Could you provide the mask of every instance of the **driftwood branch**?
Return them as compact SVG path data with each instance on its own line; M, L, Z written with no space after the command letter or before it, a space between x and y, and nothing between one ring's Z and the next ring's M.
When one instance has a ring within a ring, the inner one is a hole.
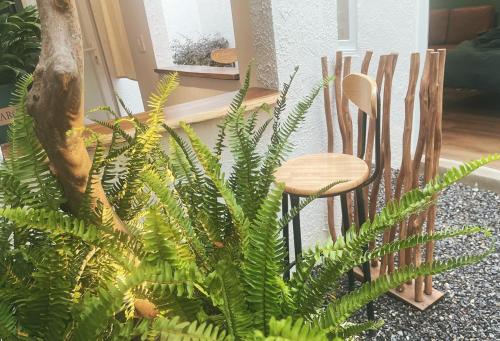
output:
M76 214L80 208L80 204L86 189L89 171L92 163L82 136L84 127L83 79L84 69L82 39L76 6L74 0L37 0L42 29L42 49L39 63L34 73L34 82L28 97L27 109L35 122L35 131L50 160L53 171L62 185L68 204L69 209ZM111 207L98 181L93 188L95 198L94 202L100 201L106 206ZM117 230L126 231L125 225L115 215L114 226Z

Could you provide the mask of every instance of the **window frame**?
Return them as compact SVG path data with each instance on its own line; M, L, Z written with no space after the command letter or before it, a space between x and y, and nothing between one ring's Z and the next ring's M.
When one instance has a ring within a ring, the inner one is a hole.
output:
M348 11L349 15L348 19L349 27L349 39L338 39L338 45L340 50L348 52L353 52L357 51L358 47L358 0L348 0ZM337 13L337 23L340 22L338 17L339 13Z

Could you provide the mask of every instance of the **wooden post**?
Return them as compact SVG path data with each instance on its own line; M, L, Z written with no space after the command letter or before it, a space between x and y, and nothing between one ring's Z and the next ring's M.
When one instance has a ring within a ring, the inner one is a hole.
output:
M390 54L385 69L385 80L384 84L383 107L382 134L382 148L384 175L384 187L385 201L389 203L392 199L392 184L391 151L390 120L392 93L392 82L397 61L397 54ZM388 259L388 254L382 257L380 268L380 275L384 275L387 271ZM383 244L389 243L390 231L385 230L383 237Z
M343 96L343 88L342 91L342 114L344 123L343 128L344 130L342 134L343 138L343 153L345 154L354 155L353 142L353 131L352 118L349 109L349 102L347 97ZM346 196L347 202L347 206L349 217L349 222L351 226L354 220L353 219L354 216L353 193L347 193ZM352 58L351 56L344 57L343 78L351 74Z
M446 56L446 49L438 49L437 84L430 89L432 90L431 97L436 103L436 115L434 123L435 127L434 132L434 137L433 166L431 178L437 177L439 170L439 161L441 153L442 139L442 124L443 104L444 82L444 76ZM434 234L436 214L436 206L434 205L430 207L427 217L427 234L431 235ZM434 242L428 242L426 245L426 262L432 265L434 253ZM425 286L424 290L425 294L430 295L432 294L432 276L429 275L425 277Z
M427 120L429 102L428 93L428 89L430 68L429 63L431 50L427 50L423 71L420 82L419 98L420 100L420 118L419 120L420 124L419 133L412 165L412 180L411 189L416 188L419 184L419 171L426 140L426 136L428 132L428 118ZM416 217L413 216L409 218L407 226L407 238L415 234L416 224ZM414 264L414 256L416 248L414 248L406 253L405 265Z
M361 110L358 111L358 116L357 120L358 124L358 128L357 147L358 157L360 158L363 156L361 155L362 135L361 133L364 117L365 116ZM365 55L361 65L361 73L366 75L367 74L368 74L370 64L372 56L373 56L373 51L369 50L365 52ZM366 151L365 149L365 153L366 155Z
M437 87L438 77L437 73L438 59L438 53L434 52L431 52L430 61L430 69L429 86L427 92L429 108L428 109L428 133L426 137L425 160L424 180L426 184L431 180L434 169L434 147L435 127L435 123L437 107ZM423 301L423 276L420 276L415 279L415 299L418 303ZM425 212L416 219L416 234L420 234L422 230L422 226L424 219L427 215ZM417 267L421 265L421 247L417 246L415 250L415 266Z
M363 110L358 110L357 127L358 125L357 142L357 154L358 158L364 158L368 152L366 150L367 146L367 142L365 141L365 146L363 146L365 149L365 155L361 155L362 150L363 140L362 132L363 124L365 121L367 126L367 131L373 124L374 120L368 114L368 118L362 111ZM361 67L361 74L368 74L371 59L373 55L373 51L367 50L363 59ZM365 214L368 214L369 210L368 201L368 186L363 189L364 202L365 206ZM354 205L355 214L354 214L356 226L360 227L358 219L359 213L358 215L357 205ZM365 159L370 168L372 163ZM366 133L364 137L366 139ZM356 199L356 192L355 194L354 194Z
M400 200L404 188L405 192L409 190L411 186L412 175L411 172L411 141L412 137L415 95L419 75L420 63L420 57L419 53L413 53L411 57L409 81L407 92L405 99L405 119L403 135L403 152L400 170L396 181L395 200ZM400 240L404 240L406 237L406 222L402 222L399 227L399 236ZM405 265L405 250L400 250L398 259L400 268ZM389 274L394 270L394 256L392 253L389 258ZM395 229L391 231L390 242L395 239ZM402 286L398 289L403 290L405 286Z
M329 82L324 88L324 102L325 116L327 128L327 137L328 141L327 148L328 153L334 153L334 134L333 119L332 106L330 94L330 87ZM331 237L334 242L336 239L336 234L334 220L334 198L330 197L327 200L327 212L328 226ZM328 59L325 55L321 60L322 66L322 74L324 79L329 77L328 63Z
M369 214L370 220L374 221L373 220L376 214L377 204L377 199L380 186L381 174L379 175L371 187L370 197L369 204ZM371 123L368 131L366 161L368 164L372 164L374 143L375 133L375 122L374 119ZM380 97L383 82L384 78L384 74L385 66L387 62L387 56L385 55L380 57L378 66L376 79L378 95ZM369 249L373 250L375 246L375 241L371 241L369 245ZM372 262L372 267L378 266L378 260L374 259ZM379 112L379 116L383 113Z

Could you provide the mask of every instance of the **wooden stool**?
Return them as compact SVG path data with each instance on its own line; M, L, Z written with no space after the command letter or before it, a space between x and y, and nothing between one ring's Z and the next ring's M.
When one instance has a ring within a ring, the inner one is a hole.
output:
M275 173L276 182L285 184L285 191L283 197L283 215L288 214L288 195L293 209L300 205L300 197L307 197L317 193L323 188L335 182L344 181L325 192L321 197L328 197L341 196L343 234L350 228L349 224L346 194L355 190L359 227L366 221L366 216L363 189L375 180L381 172L380 121L380 102L375 81L364 74L350 74L342 80L344 96L359 108L364 114L364 122L360 141L362 145L361 159L353 155L328 153L308 155L299 157L286 161ZM366 121L368 115L376 119L375 138L375 152L376 164L375 171L370 176L370 166L363 160L366 142ZM295 254L295 264L299 264L302 251L300 224L300 217L298 213L292 223L293 227ZM283 231L286 249L285 268L286 266L285 278L289 278L290 263L289 258L289 244L288 227L286 226ZM370 265L367 261L363 266L363 271L366 281L370 281ZM369 303L367 307L369 320L374 320L373 304ZM349 286L352 291L354 284L354 274L352 270L349 274Z
M215 50L211 52L211 57L212 61L213 61L220 64L224 64L231 65L234 67L237 61L237 49L235 48L224 48L226 49L221 49Z

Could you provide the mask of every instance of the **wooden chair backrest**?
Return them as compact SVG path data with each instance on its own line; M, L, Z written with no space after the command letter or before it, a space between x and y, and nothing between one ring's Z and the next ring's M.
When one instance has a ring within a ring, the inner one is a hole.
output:
M219 63L220 64L232 64L236 62L237 60L237 52L236 48L227 48L225 49L221 49L215 50L211 52L211 59L215 62Z
M342 81L342 85L344 96L357 106L360 109L372 118L376 118L377 114L377 84L372 78L366 75L358 73L353 73L346 76Z

